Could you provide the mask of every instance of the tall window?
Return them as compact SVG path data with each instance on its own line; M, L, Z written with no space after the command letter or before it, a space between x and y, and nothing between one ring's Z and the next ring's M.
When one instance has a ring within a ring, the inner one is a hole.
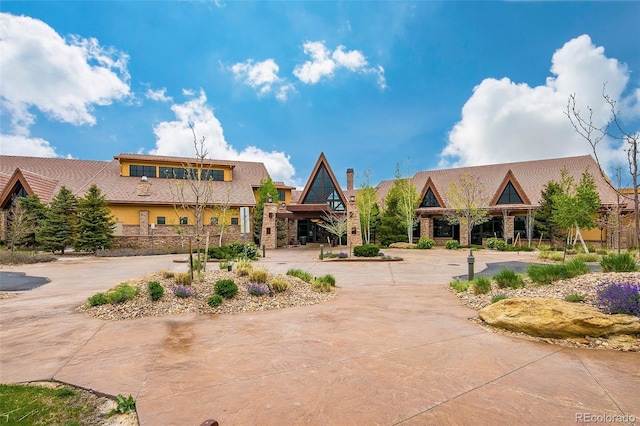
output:
M335 211L345 211L345 207L336 187L330 177L329 173L324 164L320 164L317 172L311 184L308 192L302 204L327 204Z
M156 177L156 168L157 167L153 166L133 165L129 165L129 176L135 176L139 177L143 176L152 177Z
M278 190L278 200L281 201L285 201L286 197L285 196L285 191L283 190Z
M438 202L431 188L428 188L428 189L420 205L420 207L441 207Z
M524 204L521 198L518 194L512 183L508 181L508 183L496 204Z
M434 237L439 237L441 238L446 237L450 238L453 237L453 226L444 218L434 218L433 221L434 233Z

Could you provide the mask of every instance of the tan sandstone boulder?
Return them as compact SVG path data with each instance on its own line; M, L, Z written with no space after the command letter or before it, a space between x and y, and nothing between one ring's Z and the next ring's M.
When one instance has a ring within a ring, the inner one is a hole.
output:
M611 315L603 314L595 308L583 304L566 302L561 300L549 298L515 298L511 299L505 299L486 307L479 311L479 317L489 325L517 332L523 332L532 336L556 338L614 335L621 334L640 334L640 318L628 315Z

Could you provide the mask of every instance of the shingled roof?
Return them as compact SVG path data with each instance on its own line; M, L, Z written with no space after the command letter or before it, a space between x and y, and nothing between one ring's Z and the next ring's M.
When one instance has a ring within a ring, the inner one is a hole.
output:
M581 156L477 166L417 172L411 179L418 193L423 197L429 186L443 204L441 210L446 209L449 203L447 197L448 187L451 182L456 182L462 174L467 174L471 176L484 187L486 194L491 201L490 205L495 205L506 185L511 182L522 199L524 204L500 205L501 208L517 208L538 207L540 203L541 193L545 185L550 181L559 181L563 167L578 182L585 171L589 171L594 178L601 199L601 203L605 205L614 205L616 201L616 193L602 176L597 163L590 155ZM381 182L376 188L378 201L382 205L388 192L393 186L394 180L387 180ZM439 208L425 208L425 210L437 211Z
M42 202L48 203L58 192L61 186L65 186L77 196L82 196L92 184L96 184L110 204L168 204L176 201L176 181L172 179L148 178L147 182L150 186L149 196L138 196L139 177L120 176L120 158L159 162L196 163L198 159L176 157L144 156L133 154L121 154L111 161L96 161L53 158L6 156L0 156L0 176L5 176L6 183L18 168L33 191L38 194ZM232 182L212 181L213 192L211 203L224 203L228 202L233 206L254 206L256 202L252 187L269 176L264 164L255 162L206 160L208 165L226 165L234 168ZM191 202L194 195L190 190L184 190L186 201Z

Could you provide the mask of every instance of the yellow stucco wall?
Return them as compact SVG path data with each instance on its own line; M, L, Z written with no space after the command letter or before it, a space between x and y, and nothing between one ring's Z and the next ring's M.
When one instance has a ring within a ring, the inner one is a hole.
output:
M181 209L176 209L172 206L160 206L128 205L109 205L116 222L120 222L124 225L139 225L140 210L145 210L149 211L149 223L158 224L158 217L165 217L165 225L180 225L179 217L188 217L188 224L194 224L195 219L192 212L185 212ZM204 224L211 224L211 217L219 217L219 213L216 210L210 209L205 210ZM232 208L227 211L227 217L226 224L231 224L231 218L239 218L239 208Z

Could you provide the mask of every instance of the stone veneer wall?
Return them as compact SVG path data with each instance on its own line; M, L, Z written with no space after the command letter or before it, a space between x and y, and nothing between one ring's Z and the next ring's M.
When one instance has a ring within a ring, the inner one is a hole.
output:
M171 225L156 225L152 231L149 226L146 234L142 234L139 225L123 225L123 235L114 237L114 247L119 248L130 248L175 247L188 247L188 236L192 231L193 225L181 226L186 231L182 236L177 233L175 227ZM223 245L233 242L242 242L243 240L239 225L227 225L223 232ZM217 247L220 233L218 227L214 225L207 225L204 230L203 243L207 232L209 232L209 246ZM253 242L252 236L247 236L247 242Z
M277 205L274 203L265 203L264 208L262 228L260 244L267 249L273 249L277 248L277 236L276 221Z
M432 238L433 240L433 219L428 217L421 217L419 218L420 224L420 237Z
M347 202L347 245L350 247L359 246L363 244L361 229L360 217L359 210L357 202Z

